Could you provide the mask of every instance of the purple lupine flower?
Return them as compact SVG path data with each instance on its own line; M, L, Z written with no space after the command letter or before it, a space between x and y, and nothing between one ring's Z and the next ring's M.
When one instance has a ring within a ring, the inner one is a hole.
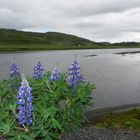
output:
M20 73L18 65L16 64L14 58L13 61L11 65L9 67L10 74L10 78L19 77L20 77Z
M31 94L32 89L30 88L29 84L24 75L22 75L22 82L20 88L19 86L18 97L17 95L18 102L17 104L19 105L18 110L19 110L19 114L18 116L19 122L20 124L24 124L29 126L32 125L33 120L32 113L33 109L32 100L33 96L32 98L32 92Z
M78 86L78 85L82 80L83 82L83 78L80 70L80 66L78 64L76 58L73 63L70 65L68 75L68 85L69 83L70 87L74 87Z
M57 66L56 65L51 74L50 80L52 81L55 81L60 79L60 71L59 71Z
M44 75L45 77L45 70L43 65L39 60L36 65L34 67L34 77L33 75L34 79L38 79L43 77Z

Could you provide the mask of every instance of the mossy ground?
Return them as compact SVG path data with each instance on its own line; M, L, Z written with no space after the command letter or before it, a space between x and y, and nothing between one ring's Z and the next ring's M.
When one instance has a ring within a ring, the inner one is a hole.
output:
M106 115L106 116L103 117L98 119L97 119L96 123L95 121L92 122L91 120L90 124L89 122L87 126L91 127L89 126L103 127L111 129L132 129L137 131L140 132L140 109L133 109L131 110L130 110L124 113L118 114L111 114L111 113Z

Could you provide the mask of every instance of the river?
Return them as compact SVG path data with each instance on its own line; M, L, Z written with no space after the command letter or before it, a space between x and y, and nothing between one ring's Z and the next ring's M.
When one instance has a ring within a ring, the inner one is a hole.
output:
M33 67L36 63L38 57L45 66L45 70L52 70L57 63L61 71L67 72L67 70L74 58L77 54L77 59L81 67L82 72L86 80L95 83L96 87L92 95L93 96L94 108L98 108L107 107L126 104L140 103L140 53L131 54L120 55L122 54L114 54L116 53L128 51L140 51L140 49L91 49L87 50L78 50L46 51L20 52L0 53L0 80L9 78L9 66L11 62L13 57L17 60L16 61L20 68L21 72L28 76L32 76L33 71Z

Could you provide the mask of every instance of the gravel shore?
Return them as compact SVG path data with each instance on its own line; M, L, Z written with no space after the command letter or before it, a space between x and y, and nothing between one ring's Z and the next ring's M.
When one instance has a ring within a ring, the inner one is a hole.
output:
M140 134L137 134L130 130L110 130L103 128L97 128L87 127L80 130L81 131L72 134L68 134L63 136L61 140L140 140Z

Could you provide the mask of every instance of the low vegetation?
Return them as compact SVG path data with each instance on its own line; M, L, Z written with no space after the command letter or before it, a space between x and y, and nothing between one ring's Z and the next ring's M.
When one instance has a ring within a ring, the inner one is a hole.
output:
M126 128L135 130L140 132L140 109L134 109L130 110L124 113L120 114L108 114L108 115L97 120L97 122L92 122L92 125L99 127L102 127L114 129L114 128L117 129L122 129ZM91 126L91 123L90 124Z
M34 67L33 78L26 79L25 75L20 76L20 71L18 65L14 62L10 66L10 79L1 81L0 84L0 137L10 140L55 140L60 139L63 133L73 131L80 127L84 124L85 120L85 111L87 106L91 105L92 98L91 95L92 92L95 88L94 84L84 81L82 77L80 72L80 68L76 60L69 66L68 74L60 73L56 66L52 72L45 72L44 67L40 61Z

